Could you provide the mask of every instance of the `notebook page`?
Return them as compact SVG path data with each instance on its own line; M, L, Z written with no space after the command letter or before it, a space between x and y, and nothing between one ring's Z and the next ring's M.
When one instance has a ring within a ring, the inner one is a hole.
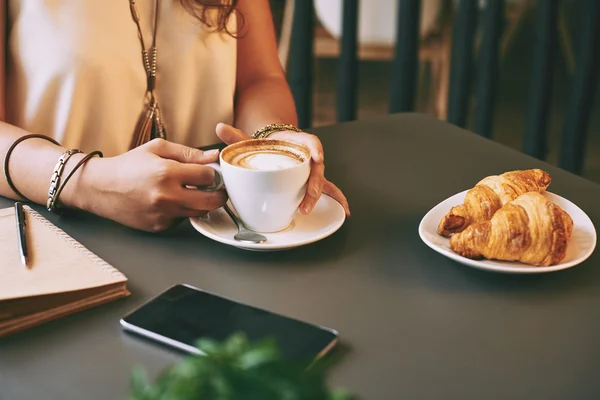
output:
M0 209L0 301L4 300L49 294L61 293L98 287L128 280L123 274L99 258L34 210L26 206L24 208L27 223L26 230L29 258L27 267L21 264L14 208Z

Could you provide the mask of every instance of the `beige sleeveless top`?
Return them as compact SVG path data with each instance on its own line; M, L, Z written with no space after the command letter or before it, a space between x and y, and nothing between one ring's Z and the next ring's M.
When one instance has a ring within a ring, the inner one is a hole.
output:
M138 119L143 109L146 82L137 30L130 13L128 0L9 0L7 70L7 121L34 133L41 133L54 137L66 148L78 148L86 152L101 150L107 157L127 152ZM157 41L158 55L157 94L169 140L195 147L218 143L214 128L218 122L232 123L236 72L236 40L227 34L212 31L181 7L180 0L162 0ZM137 0L146 48L151 46L155 0ZM230 18L230 29L235 29L235 19Z

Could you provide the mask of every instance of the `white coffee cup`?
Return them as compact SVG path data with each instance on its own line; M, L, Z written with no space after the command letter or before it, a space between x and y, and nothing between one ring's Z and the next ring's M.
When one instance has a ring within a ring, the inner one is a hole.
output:
M306 186L310 173L310 151L306 146L285 141L266 139L251 139L227 146L220 154L220 164L209 164L215 171L215 184L206 190L220 190L224 185L235 211L248 229L258 232L267 233L285 230L293 221L298 208L306 192Z

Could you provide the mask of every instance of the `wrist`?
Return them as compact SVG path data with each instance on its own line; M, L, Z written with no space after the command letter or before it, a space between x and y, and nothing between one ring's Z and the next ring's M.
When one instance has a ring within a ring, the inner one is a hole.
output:
M99 157L93 157L88 160L75 172L70 180L65 186L60 196L59 201L62 206L69 208L73 208L93 212L94 204L94 200L97 199L100 192L99 188L103 187L103 183L98 180L104 175L98 171L102 171L102 165L103 159ZM71 163L71 169L84 158L86 154L79 154L72 156Z

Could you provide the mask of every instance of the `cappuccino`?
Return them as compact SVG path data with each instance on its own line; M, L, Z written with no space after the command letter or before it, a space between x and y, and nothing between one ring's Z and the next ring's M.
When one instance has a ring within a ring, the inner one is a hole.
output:
M286 229L293 221L299 205L304 197L311 167L310 158L310 150L302 144L272 139L250 139L229 145L220 153L220 163L213 166L216 171L215 181L223 182L232 205L245 226L249 229L258 232L276 232Z
M307 160L309 156L303 148L292 143L265 139L267 140L256 140L244 145L238 146L223 154L223 159L228 163L234 166L252 170L261 170L266 171L287 169L298 165Z

